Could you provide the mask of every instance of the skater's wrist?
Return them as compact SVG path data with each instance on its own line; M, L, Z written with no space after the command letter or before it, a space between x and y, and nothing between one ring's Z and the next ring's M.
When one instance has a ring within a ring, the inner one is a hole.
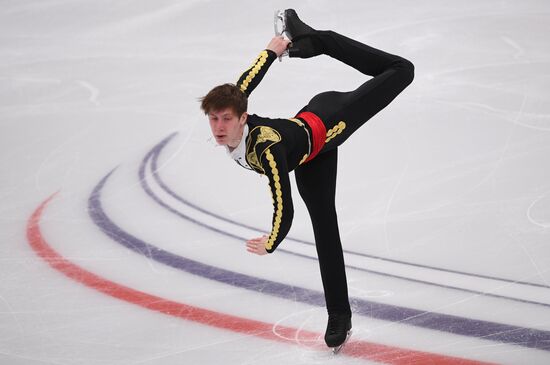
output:
M277 53L276 52L272 50L267 48L267 49L264 50L267 51L268 55L268 57L272 57L274 58L278 57Z
M266 48L264 51L267 52L267 56L268 55L266 60L266 64L270 65L280 56L274 51Z

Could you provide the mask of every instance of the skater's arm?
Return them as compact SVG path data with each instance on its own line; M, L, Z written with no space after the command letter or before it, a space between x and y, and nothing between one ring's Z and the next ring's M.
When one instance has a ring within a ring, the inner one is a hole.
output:
M274 37L265 49L258 56L253 63L250 68L243 73L238 80L236 85L248 96L250 95L252 91L256 88L267 72L267 71L273 62L277 57L281 56L288 46L289 42L282 37Z
M262 164L265 174L268 178L271 192L274 211L272 221L272 229L270 235L252 239L247 242L247 251L261 255L274 252L277 247L286 236L291 226L293 218L293 204L291 194L291 189L286 161L283 151L278 145L273 148L269 148L265 150L262 158Z
M267 252L272 253L286 236L291 226L294 214L291 193L291 188L288 169L283 150L279 145L267 150L264 156L265 173L268 178L272 196L273 209L274 209L272 220L272 229L265 246Z

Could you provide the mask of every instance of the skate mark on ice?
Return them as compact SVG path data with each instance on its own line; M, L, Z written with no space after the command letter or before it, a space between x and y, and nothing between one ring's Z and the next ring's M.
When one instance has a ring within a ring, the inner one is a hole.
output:
M89 101L93 104L97 106L101 105L100 104L97 99L98 99L99 93L99 89L89 83L89 82L81 80L77 80L76 82L81 86L90 92L90 96Z
M550 228L550 216L547 217L548 221L543 221L535 219L532 214L532 209L540 202L544 199L549 198L549 201L550 199L550 191L548 191L534 200L529 206L527 209L526 214L529 221L533 224L537 226L541 227L545 229ZM550 201L547 204L550 205ZM544 210L547 211L549 210Z

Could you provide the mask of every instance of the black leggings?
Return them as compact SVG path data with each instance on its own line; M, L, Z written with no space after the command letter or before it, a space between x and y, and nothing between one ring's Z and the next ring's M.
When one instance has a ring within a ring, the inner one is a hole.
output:
M338 226L335 204L337 165L337 147L369 119L385 107L408 85L412 82L414 75L414 65L404 58L381 51L331 31L318 31L313 35L315 43L322 48L322 52L348 65L365 74L373 77L353 91L347 92L328 91L317 95L300 111L309 111L318 115L323 121L328 131L336 127L339 131L335 137L329 138L319 155L309 162L295 169L295 176L299 192L307 207L311 218L328 312L351 313L348 294L344 260ZM337 128L341 123L345 122L345 128Z

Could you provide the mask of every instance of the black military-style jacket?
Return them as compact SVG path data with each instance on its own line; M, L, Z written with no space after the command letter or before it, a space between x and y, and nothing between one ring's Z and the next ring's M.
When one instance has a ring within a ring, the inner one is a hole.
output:
M272 253L285 237L291 226L294 212L293 207L289 177L289 173L305 161L311 152L311 131L308 125L301 120L293 118L289 119L276 119L261 117L252 113L247 119L248 133L242 140L246 143L245 158L248 166L256 172L268 177L273 203L274 212L272 222L272 229L266 244L267 252ZM263 50L249 69L245 71L239 79L236 85L248 96L260 82L270 66L277 57L272 50Z

